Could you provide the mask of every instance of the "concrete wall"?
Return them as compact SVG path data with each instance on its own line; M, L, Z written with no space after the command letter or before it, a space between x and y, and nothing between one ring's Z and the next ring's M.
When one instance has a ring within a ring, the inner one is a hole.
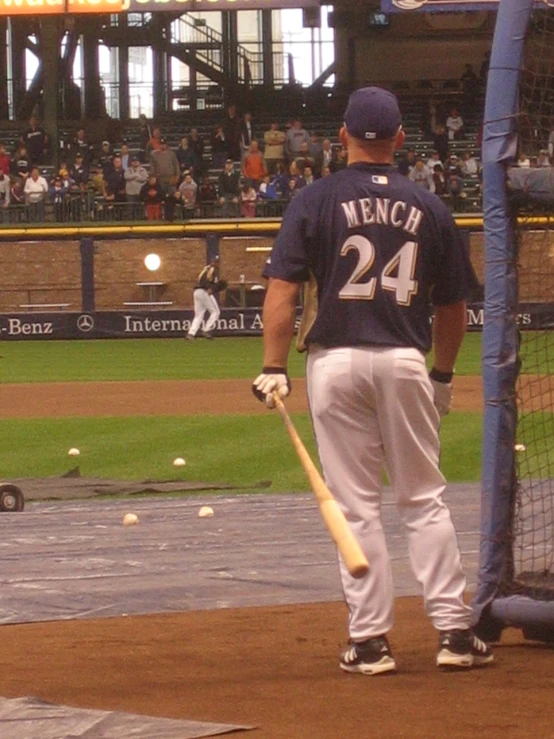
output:
M95 250L96 310L123 310L126 302L148 300L148 289L137 286L136 282L159 281L166 284L155 297L173 302L173 307L191 307L194 282L205 264L206 246L204 238L170 239L145 239L97 240ZM81 311L81 267L79 241L37 241L0 244L0 312L19 312L23 303L70 303L69 311ZM262 270L274 237L254 236L220 237L220 273L230 284L230 289L249 291L253 284L263 284ZM524 237L520 253L522 300L550 300L554 292L554 276L551 265L554 254L554 234L546 232L532 232ZM484 279L483 233L475 232L470 237L471 258L480 282ZM144 257L153 251L161 257L162 264L159 272L149 273L144 264ZM227 296L222 295L223 305Z

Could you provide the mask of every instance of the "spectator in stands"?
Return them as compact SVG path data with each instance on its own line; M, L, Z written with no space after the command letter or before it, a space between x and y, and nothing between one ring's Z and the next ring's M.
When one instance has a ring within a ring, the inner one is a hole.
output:
M67 212L67 201L66 201L69 191L62 180L62 178L58 175L51 182L48 192L50 201L54 206L54 217L56 222L63 222L66 220Z
M21 142L27 149L32 164L43 164L48 151L48 138L44 128L39 125L37 119L31 115L28 128L22 133Z
M249 112L245 112L241 124L241 156L243 160L250 152L250 145L254 140L254 136L252 120L252 114Z
M549 155L547 149L541 149L539 155L537 159L537 167L550 167L551 163Z
M190 171L196 174L196 156L194 151L189 144L189 136L183 136L180 141L180 143L176 153L177 159L179 163L180 172Z
M72 181L71 190L75 192L79 192L83 193L88 190L89 172L84 160L84 155L81 153L77 153L73 164L69 169L69 176Z
M44 220L44 200L48 192L48 184L45 178L41 176L38 167L33 166L30 175L26 180L24 185L25 201L30 208L29 213L31 221L40 221Z
M439 152L436 150L432 150L431 157L427 160L426 165L429 171L432 173L434 172L435 165L439 164L442 170L443 164L440 158Z
M131 157L131 165L124 171L125 189L125 193L126 201L130 203L136 204L141 201L141 190L148 180L148 174L146 168L141 164L138 154ZM135 208L131 209L135 213L137 212Z
M26 199L23 182L19 179L17 179L12 182L12 185L10 191L10 202L12 206L22 206L26 204Z
M93 197L99 197L103 196L104 190L104 176L103 169L99 166L91 168L90 174L90 184Z
M482 87L485 88L489 69L490 63L490 58L491 54L488 50L485 55L480 67L479 76L481 83Z
M208 175L205 174L198 189L197 200L201 210L201 217L215 217L215 211L214 206L217 201L217 189L210 179Z
M214 169L224 169L226 160L228 156L228 144L223 127L222 125L218 125L211 137L211 144L212 164Z
M433 186L432 190L437 196L442 197L447 195L447 185L443 166L441 162L434 164L432 177L433 179Z
M246 178L240 192L240 213L242 217L249 218L255 217L256 213L256 209L257 193L251 180Z
M162 147L162 142L161 144L163 138L159 127L154 127L152 130L151 136L147 144L146 149L146 153L147 159L150 159L152 152L160 150Z
M267 174L267 169L264 158L259 149L258 141L253 140L250 145L249 150L243 161L243 174L246 179L250 180L253 186L257 189L264 176Z
M83 163L89 166L92 160L94 149L93 145L87 140L86 136L85 129L81 127L78 130L76 135L69 144L67 148L68 157L71 161L75 161L76 155L81 154Z
M462 179L463 175L462 170L458 156L452 153L446 163L445 168L447 177L451 174L455 174Z
M414 166L408 174L408 178L418 186L428 190L432 190L433 179L422 158L417 157Z
M271 174L267 173L260 184L258 191L258 196L260 200L277 200L279 195L277 189L276 178L271 179L270 175Z
M23 185L30 174L32 166L26 147L20 145L11 161L11 174L20 180Z
M330 166L331 172L334 173L347 167L347 160L348 154L346 149L343 145L337 150L334 158Z
M222 213L223 217L236 217L238 213L237 205L239 201L240 191L240 174L235 171L233 159L228 158L225 163L224 171L220 174L218 184L219 202L222 208Z
M331 170L329 166L323 166L321 170L321 174L320 176L321 178L326 177L332 174Z
M131 162L131 156L129 150L128 144L124 142L121 146L119 155L121 160L121 165L124 172L130 166Z
M195 154L194 171L194 175L197 180L203 176L205 170L204 159L204 155L205 145L203 140L200 136L197 128L192 128L189 137L189 146Z
M517 164L518 167L522 167L527 168L531 166L531 162L529 158L525 152L521 152L518 159Z
M408 177L415 166L416 162L416 154L414 149L409 149L399 160L397 168L399 173L407 177Z
M9 176L11 168L11 160L9 156L6 152L3 144L0 144L0 170L7 176Z
M141 162L143 163L147 161L147 150L148 144L152 136L152 128L147 119L145 114L139 114L139 130L141 157Z
M299 190L303 188L306 184L301 171L296 162L297 161L292 161L289 166L288 172L282 176L280 181L282 196L285 199L290 199L296 195Z
M465 64L464 71L461 77L461 81L462 89L465 101L469 104L473 104L475 101L480 89L481 85L479 77L475 72L471 64Z
M194 180L190 171L186 171L184 174L184 178L178 189L183 209L184 217L192 218L197 208L197 199L198 185Z
M451 141L462 139L464 136L464 123L462 117L461 117L457 108L452 108L451 112L446 121L446 127L448 135L448 140Z
M462 210L462 206L463 202L466 197L464 190L463 178L457 171L447 171L446 177L447 183L447 192L451 199L453 210L458 211Z
M434 127L433 132L433 148L438 151L441 161L445 162L448 156L449 146L448 133L445 126L441 123L437 123Z
M69 167L65 161L60 163L57 178L58 176L61 180L63 187L69 192L72 182L69 172ZM52 185L53 180L50 184Z
M316 176L320 176L324 167L328 167L330 168L334 158L333 148L329 139L324 139L319 154L315 159L314 170Z
M553 127L549 134L547 148L549 156L552 157L554 156L554 127Z
M314 165L320 156L323 148L323 144L321 138L318 134L315 133L310 136L310 142L308 146L308 151L310 156L314 161Z
M113 157L112 167L107 172L104 179L104 198L117 202L125 202L125 180L121 157L117 155Z
M465 151L462 155L462 160L461 169L463 176L474 176L478 175L479 171L479 165L474 155L468 151Z
M147 181L143 186L140 193L140 199L145 205L146 216L148 220L160 220L162 216L162 204L165 200L166 196L164 190L158 182L155 175L150 174Z
M168 147L167 142L165 138L160 138L160 149L152 151L150 157L150 171L157 179L158 184L163 188L167 195L171 195L177 187L180 177L180 172L179 163L175 152Z
M313 169L309 164L305 164L303 172L303 176L305 183L306 186L315 182L315 178L313 173Z
M309 166L313 169L315 165L315 158L310 155L309 144L306 142L302 142L300 150L294 158L294 160L299 168L303 170L305 166Z
M108 140L104 140L101 145L101 149L99 154L97 163L101 167L104 177L106 177L109 170L112 168L114 155L113 154L111 145Z
M307 130L303 128L301 120L299 118L295 118L286 135L286 143L285 148L287 157L289 162L295 159L300 152L302 144L305 143L309 146L310 142L310 136Z
M11 197L11 182L8 174L4 173L4 171L0 169L0 208L6 208L10 205Z
M235 104L231 104L227 109L226 115L223 122L223 129L227 145L227 155L234 161L240 161L241 157L241 146L242 124Z
M284 162L284 146L286 137L284 132L280 130L277 122L272 122L269 129L264 132L264 156L269 174L274 174L277 170L277 165Z

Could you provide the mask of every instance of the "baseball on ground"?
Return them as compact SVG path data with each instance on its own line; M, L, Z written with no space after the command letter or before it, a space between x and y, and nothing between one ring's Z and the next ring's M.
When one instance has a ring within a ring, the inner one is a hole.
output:
M514 446L515 451L521 452L526 450L526 446L523 444L519 443Z
M184 459L180 457L179 457L175 459L174 460L173 465L176 467L181 467L185 466L186 463Z
M215 516L214 515L214 509L209 506L202 506L198 512L198 516L202 518L211 517Z
M68 455L71 456L79 456L80 454L80 450L77 448L70 448L68 452Z
M132 513L126 513L123 519L123 525L126 526L132 526L137 524L139 519L137 515Z

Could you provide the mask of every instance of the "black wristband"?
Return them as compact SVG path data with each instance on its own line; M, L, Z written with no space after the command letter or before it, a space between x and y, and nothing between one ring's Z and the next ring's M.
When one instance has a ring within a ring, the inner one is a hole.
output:
M264 366L262 370L263 375L264 374L282 374L286 375L287 373L287 369L282 367L274 367Z
M442 372L433 367L429 373L429 377L433 380L437 382L447 384L451 382L453 377L454 372Z

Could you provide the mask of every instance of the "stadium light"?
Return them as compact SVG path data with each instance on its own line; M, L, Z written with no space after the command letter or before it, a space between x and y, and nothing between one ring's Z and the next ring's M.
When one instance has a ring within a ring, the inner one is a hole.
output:
M161 264L161 259L158 254L154 253L150 253L145 257L144 262L145 266L149 271L154 272L160 268Z

